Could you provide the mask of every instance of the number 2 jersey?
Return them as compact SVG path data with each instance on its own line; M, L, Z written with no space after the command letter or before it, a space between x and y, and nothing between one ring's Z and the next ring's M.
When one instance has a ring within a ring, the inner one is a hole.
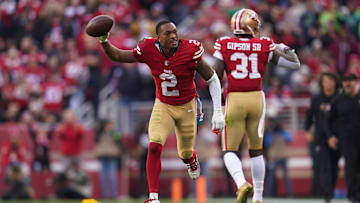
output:
M228 92L239 92L258 91L262 90L262 78L266 70L266 64L270 61L271 55L270 53L275 49L275 43L269 38L265 37L246 39L248 38L226 37L222 37L217 39L214 47L215 51L213 55L218 59L223 61L226 66L225 70L227 74L228 82Z
M154 38L145 38L138 43L137 47L133 49L133 53L138 62L146 63L149 66L156 85L156 96L161 102L172 105L177 105L184 104L192 100L197 94L194 79L196 68L202 57L204 50L200 42L193 40L179 40L179 46L173 56L167 58L162 52L158 41Z

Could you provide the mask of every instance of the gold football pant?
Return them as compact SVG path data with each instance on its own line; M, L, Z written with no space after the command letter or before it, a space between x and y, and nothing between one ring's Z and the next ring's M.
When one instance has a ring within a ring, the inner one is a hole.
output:
M265 97L263 91L253 91L251 92L232 92L228 95L225 108L225 113L226 125L225 130L222 136L222 147L223 151L237 151L246 131L247 134L249 149L256 150L262 149L263 141L264 124L265 116Z
M180 105L172 105L166 104L162 102L158 99L156 99L152 112L149 124L149 136L150 142L160 143L158 144L164 145L167 138L172 132L175 126L175 130L177 141L177 148L179 157L183 159L188 159L192 157L193 153L196 132L197 128L196 121L196 103L194 99L187 103Z

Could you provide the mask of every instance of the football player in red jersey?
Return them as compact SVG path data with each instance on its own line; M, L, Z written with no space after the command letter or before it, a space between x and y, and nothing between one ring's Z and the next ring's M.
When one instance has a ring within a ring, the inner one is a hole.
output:
M262 89L262 78L265 72L267 63L271 62L277 65L290 68L299 68L300 64L297 55L290 48L283 44L275 44L269 37L259 37L260 21L257 13L249 9L241 9L232 16L231 25L235 37L222 37L217 40L214 47L215 49L214 56L216 60L214 67L220 79L226 71L228 82L228 95L226 101L225 113L226 125L225 130L222 136L222 146L224 154L224 162L229 172L232 176L238 188L237 197L237 203L246 203L248 195L253 189L252 185L246 182L242 169L242 165L240 160L234 152L238 150L240 144L246 130L248 140L249 152L251 159L251 168L254 190L253 203L262 203L263 186L265 173L265 166L262 147L263 143L263 138L265 111L265 98Z
M147 174L149 190L149 199L144 202L159 203L158 196L158 188L161 165L160 157L163 145L175 127L177 141L178 155L188 167L189 176L193 179L197 179L200 174L200 168L196 153L194 149L194 144L196 132L196 106L195 97L197 97L196 89L194 81L195 70L207 81L213 102L213 108L212 127L215 132L223 129L225 125L225 121L221 108L221 88L219 80L215 72L202 58L204 50L200 42L192 40L179 39L176 27L174 23L165 20L160 22L156 25L157 38L145 38L138 43L137 47L132 50L121 50L115 47L108 42L107 38L109 34L98 38L106 54L114 61L131 63L136 62L146 63L150 67L156 86L156 98L150 120L149 125L149 135L150 143L148 148L147 167Z

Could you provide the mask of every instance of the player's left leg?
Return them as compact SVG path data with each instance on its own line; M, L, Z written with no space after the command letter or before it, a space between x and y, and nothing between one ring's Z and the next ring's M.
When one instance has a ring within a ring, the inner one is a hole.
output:
M196 180L200 175L200 164L199 164L196 152L194 149L196 130L197 132L196 112L197 114L196 107L196 103L194 98L193 100L187 103L182 105L176 106L172 109L175 116L175 129L177 141L177 148L179 156L188 167L188 172L191 179Z
M263 138L265 115L265 97L263 91L255 92L248 100L252 102L248 104L249 111L249 115L247 119L246 125L246 129L248 137L249 149L249 153L251 160L251 168L253 183L254 188L253 203L261 203L263 196L263 190L265 174L265 164L263 156L263 152L262 148L263 144Z

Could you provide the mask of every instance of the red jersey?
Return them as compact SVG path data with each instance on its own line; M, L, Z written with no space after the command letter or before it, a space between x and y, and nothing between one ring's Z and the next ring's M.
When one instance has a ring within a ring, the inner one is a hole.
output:
M245 39L234 37L220 37L216 42L214 47L215 49L214 56L218 59L224 61L226 66L225 70L227 74L228 82L228 92L240 92L257 91L262 90L262 78L266 70L266 66L269 60L270 52L275 49L275 44L269 37L265 37Z
M63 109L65 92L66 86L65 82L47 82L43 84L44 104L45 109L51 112L59 112Z
M75 86L78 84L78 80L80 80L83 75L87 74L88 70L87 71L88 67L83 64L80 60L74 60L76 61L71 61L67 62L63 68L62 67L63 76L69 86Z
M40 67L31 68L29 67L24 67L26 68L22 69L24 76L25 81L29 88L30 89L38 87L45 79L48 75L48 70L44 68Z
M78 156L81 152L81 147L82 141L86 134L86 130L85 129L81 124L75 123L70 123L72 124L66 123L61 123L58 127L55 132L59 139L62 141L61 146L61 150L64 155L69 156Z
M8 165L12 162L23 163L25 162L25 159L23 155L28 153L25 148L26 148L23 143L18 144L18 145L14 150L13 144L9 141L2 143L1 149L2 154L0 154L1 166L0 170L1 169Z
M139 42L137 47L132 50L139 63L140 62L145 63L149 66L156 85L156 96L161 102L172 105L178 105L186 103L192 100L197 94L194 79L196 69L204 51L201 43L195 40L179 40L179 46L174 55L168 58L163 54L159 45L159 44L155 38L145 38Z

